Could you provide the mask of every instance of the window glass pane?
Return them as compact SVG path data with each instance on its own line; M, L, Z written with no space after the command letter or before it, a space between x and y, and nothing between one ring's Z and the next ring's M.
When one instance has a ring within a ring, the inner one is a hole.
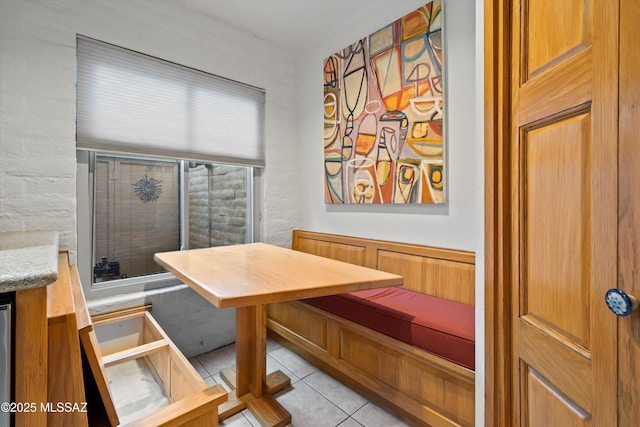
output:
M248 204L247 177L248 167L215 164L190 162L188 176L189 212L189 249L246 243L248 232Z
M153 255L157 252L180 250L180 233L179 184L180 162L123 157L97 154L94 175L94 283L129 277L141 276L164 271L153 259Z

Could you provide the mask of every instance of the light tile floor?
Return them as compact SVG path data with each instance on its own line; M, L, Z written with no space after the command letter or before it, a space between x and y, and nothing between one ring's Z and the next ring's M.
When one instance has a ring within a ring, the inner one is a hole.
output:
M267 373L280 370L291 378L291 386L274 396L292 415L292 427L400 427L409 425L339 382L275 341L268 338L267 347ZM191 358L191 362L203 378L210 384L220 383L229 390L220 376L220 369L235 364L235 344L231 345ZM222 422L219 426L228 427L259 427L259 423L248 410L244 411Z

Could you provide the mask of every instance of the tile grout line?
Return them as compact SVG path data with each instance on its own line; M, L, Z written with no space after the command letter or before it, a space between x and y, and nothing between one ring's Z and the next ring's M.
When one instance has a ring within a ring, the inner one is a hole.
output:
M301 382L312 391L320 396L340 413L347 416L333 427L339 427L350 421L358 426L367 427L353 417L370 403L374 405L370 400L362 396L366 400L350 414L341 408L313 386L310 382L307 382L312 375L318 372L331 376L320 369L310 364L314 368L312 372L307 373L304 377L300 377L276 357L271 354L278 350L283 349L287 352L291 352L293 356L301 357L300 356L276 342L276 343L266 354L270 358L279 365L291 373L297 380L291 383L292 387L296 382ZM222 363L228 364L230 348L234 343L220 348L225 349L222 357L211 357L211 354L221 349L215 349L209 352L194 356L189 359L194 367L206 381L209 377L215 384L222 384L215 378L220 375L220 368L217 372L212 373L203 359L210 355L209 361L209 365L215 368ZM252 427L257 427L246 414L247 409L239 413L247 424ZM233 360L235 361L235 347L234 350ZM301 358L305 363L309 363L303 358ZM226 389L226 384L221 385ZM203 373L209 374L203 377ZM294 427L292 424L286 427ZM349 387L343 384L347 389ZM384 411L384 408L379 408Z

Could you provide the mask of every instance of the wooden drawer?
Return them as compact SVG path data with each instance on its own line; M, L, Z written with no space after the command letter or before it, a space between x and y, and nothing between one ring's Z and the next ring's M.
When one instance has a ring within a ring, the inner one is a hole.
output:
M154 319L146 307L142 307L92 316L93 329L81 334L81 339L104 403L111 425L178 426L182 425L214 427L218 425L218 405L227 400L227 392L219 385L209 387Z
M150 305L93 316L89 315L76 266L69 263L68 254L61 252L59 259L59 279L47 288L48 352L48 396L51 403L65 402L81 404L85 399L80 347L81 343L91 368L85 375L93 374L111 425L144 426L173 426L214 427L218 425L218 406L227 400L227 392L219 385L209 387L149 313ZM80 411L67 412L50 412L46 414L48 426L87 426L87 413Z

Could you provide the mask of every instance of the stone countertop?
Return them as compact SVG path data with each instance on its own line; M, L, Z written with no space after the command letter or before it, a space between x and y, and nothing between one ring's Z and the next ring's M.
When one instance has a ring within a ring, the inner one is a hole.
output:
M22 231L0 232L0 293L15 291L46 286L57 280L58 274L58 231L38 230L36 231Z

